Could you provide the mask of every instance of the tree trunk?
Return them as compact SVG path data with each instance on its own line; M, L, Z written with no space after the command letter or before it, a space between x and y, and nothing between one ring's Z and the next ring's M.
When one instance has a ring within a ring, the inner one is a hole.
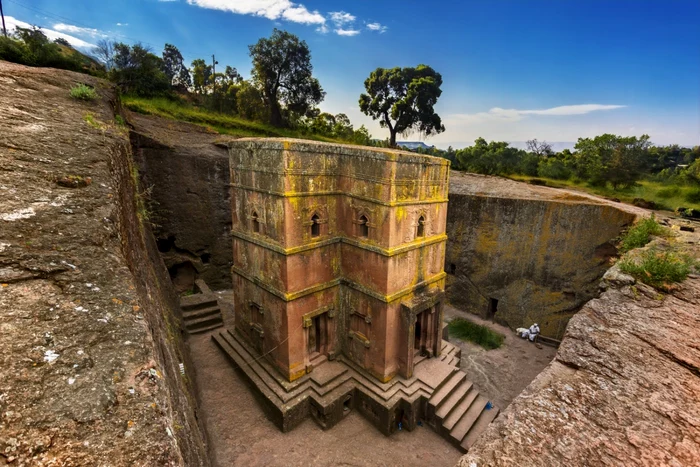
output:
M397 131L392 128L390 128L390 147L396 147L396 139Z
M275 99L270 99L270 124L275 127L283 127L283 122L280 105Z

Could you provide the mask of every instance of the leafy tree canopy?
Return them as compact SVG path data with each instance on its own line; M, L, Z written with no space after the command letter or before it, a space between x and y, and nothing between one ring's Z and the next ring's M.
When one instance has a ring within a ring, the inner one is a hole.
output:
M167 75L163 71L163 60L149 51L150 49L140 44L136 44L132 46L122 43L116 43L114 47L113 67L110 72L110 78L118 84L122 90L127 93L131 92L143 96L152 96L160 94L168 90L170 85Z
M286 111L298 114L304 114L311 108L323 101L325 94L321 87L319 82L312 74L311 55L307 44L291 33L274 29L272 36L268 38L262 38L256 44L249 46L249 53L253 61L252 78L261 91L269 110L270 124L278 127L284 125L282 110L282 105L286 106Z
M390 146L396 146L396 135L417 131L425 135L443 132L445 128L439 116L434 110L434 106L441 94L442 76L427 65L420 65L414 68L407 67L403 68L398 67L390 69L376 68L365 81L366 94L361 94L359 101L361 111L376 120L380 120L380 125L390 130Z
M189 71L185 65L183 57L178 48L171 44L166 43L162 54L163 64L163 70L173 88L185 92L192 86L192 82Z

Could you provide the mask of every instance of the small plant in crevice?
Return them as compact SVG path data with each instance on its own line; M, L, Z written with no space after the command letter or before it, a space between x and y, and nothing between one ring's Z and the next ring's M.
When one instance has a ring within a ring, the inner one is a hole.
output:
M505 336L488 328L488 327L474 323L468 320L460 318L456 318L448 323L449 334L459 339L472 342L481 346L488 350L499 348L503 343Z
M116 114L115 117L115 121L116 125L121 126L126 126L126 123L122 116L118 114Z
M91 101L97 99L97 94L94 88L81 83L75 86L70 89L70 96L75 99L80 100Z
M619 265L621 271L634 277L638 280L657 289L668 292L676 288L675 284L683 281L697 266L697 262L690 256L673 250L661 251L655 248L651 248L639 254L637 257L629 257L622 260Z
M93 128L100 130L104 130L105 126L102 122L95 118L93 114L91 113L86 113L83 117L83 119L87 124Z
M620 239L619 244L619 248L622 253L627 252L633 249L642 247L649 243L652 239L652 236L669 236L670 232L668 229L660 225L656 220L654 215L650 216L650 217L642 219L629 229Z

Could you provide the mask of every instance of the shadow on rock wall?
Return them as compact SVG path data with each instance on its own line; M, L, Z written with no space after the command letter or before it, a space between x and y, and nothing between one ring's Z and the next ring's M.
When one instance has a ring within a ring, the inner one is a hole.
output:
M448 274L448 298L452 304L487 319L492 319L511 328L528 327L535 322L540 324L543 335L560 339L564 332L569 319L583 304L598 294L598 282L610 265L610 258L617 253L612 242L620 233L623 228L633 222L635 215L609 205L583 202L489 197L476 194L450 193L447 227L448 239L445 270Z

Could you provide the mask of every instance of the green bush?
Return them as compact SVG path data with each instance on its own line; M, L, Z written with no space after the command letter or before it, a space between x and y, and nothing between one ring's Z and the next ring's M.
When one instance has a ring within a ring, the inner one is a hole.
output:
M456 318L448 323L449 334L459 339L473 342L483 347L488 350L499 348L503 343L505 336L492 330L485 326L477 324L462 318Z
M693 267L695 262L690 256L671 251L667 251L661 252L652 248L643 253L637 258L629 258L625 259L620 262L620 268L623 272L631 275L640 281L658 289L669 291L672 287L671 284L681 282L687 277Z
M97 94L95 90L91 87L81 83L75 86L70 89L70 96L75 99L89 101L97 99Z
M685 193L684 198L687 202L694 203L700 203L700 189L696 188Z
M676 186L672 186L674 187L669 187L661 189L657 191L657 196L661 198L666 199L678 196L680 195L681 191L680 187Z
M668 234L668 230L659 224L658 223L653 215L651 217L642 219L627 231L620 239L619 248L622 252L626 252L636 248L642 247L650 242L652 236L662 236Z

